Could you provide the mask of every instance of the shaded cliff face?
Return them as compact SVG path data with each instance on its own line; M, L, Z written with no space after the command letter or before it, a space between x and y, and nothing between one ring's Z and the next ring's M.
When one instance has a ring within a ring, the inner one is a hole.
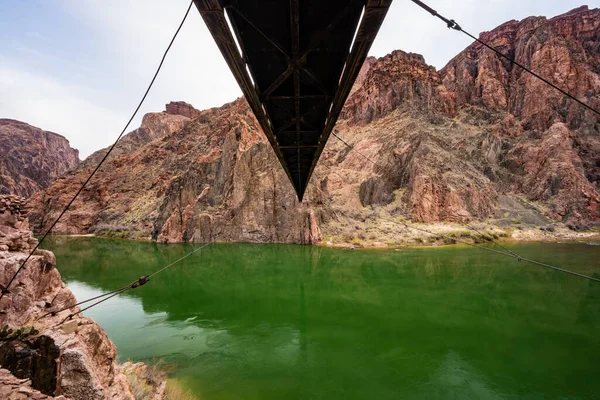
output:
M36 399L55 398L81 400L134 400L126 377L115 366L116 348L102 328L89 318L78 315L62 325L61 321L70 313L77 311L77 307L55 315L43 315L76 303L75 297L64 285L56 268L56 261L52 252L37 249L0 302L0 365L5 369L0 369L0 394L10 393L9 399ZM6 285L37 242L28 228L22 202L13 202L14 198L0 195L0 202L11 201L12 208L0 214L0 285Z
M167 104L165 112L149 113L144 116L140 127L129 133L123 136L111 153L111 157L133 153L151 141L170 134L183 128L190 119L190 115L196 115L200 112L187 103L181 102L172 102ZM105 148L95 152L85 159L82 163L83 168L95 167L101 160L109 149Z
M241 99L220 108L203 111L193 120L186 119L183 129L177 129L140 147L135 151L123 151L112 156L57 226L59 232L82 232L113 233L120 230L135 231L163 242L195 240L282 242L312 243L320 240L315 212L305 205L299 204L285 175L245 101ZM36 229L45 228L74 194L76 182L82 182L91 170L92 164L86 160L78 170L58 181L47 190L32 199L32 213L30 217ZM319 201L317 192L307 197Z
M71 148L67 139L60 135L40 129L19 121L7 119L0 119L0 194L12 194L27 197L36 192L49 186L51 182L68 171L75 169L79 163L79 155L77 150Z
M549 214L558 220L598 222L600 217L598 213L600 178L600 118L539 80L484 48L475 42L440 71L445 86L455 94L458 107L475 106L497 113L501 121L486 118L486 122L493 123L490 139L509 149L490 158L491 164L500 164L514 175L512 190L526 195L527 199L543 203L549 207ZM480 34L483 40L513 56L516 60L593 107L600 109L600 9L589 10L587 5L549 20L543 17L533 17L520 21L510 21L492 31Z
M328 236L380 238L390 234L390 220L399 216L421 222L459 222L493 219L501 225L524 217L527 223L541 225L553 220L580 226L599 222L600 136L598 118L577 107L480 46L471 45L439 72L427 65L421 56L398 51L379 59L367 59L335 130L359 151L352 151L331 136L312 178L304 204L298 204L291 187L243 98L205 112L190 112L188 107L175 102L168 108L185 114L182 129L174 125L149 141L127 145L109 161L58 226L58 232L97 232L134 231L161 241L234 241L315 243ZM530 18L520 22L513 21L481 36L555 81L593 105L599 104L598 52L600 11L583 8L553 19ZM48 226L90 171L87 159L80 169L34 197L32 220L36 229Z

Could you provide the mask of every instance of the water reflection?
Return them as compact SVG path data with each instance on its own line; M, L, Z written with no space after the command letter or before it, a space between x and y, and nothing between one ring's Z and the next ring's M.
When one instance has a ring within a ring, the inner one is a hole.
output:
M121 359L161 358L178 366L175 374L204 399L246 398L440 398L589 398L600 386L594 375L600 344L600 285L460 247L421 250L381 251L350 251L303 246L220 244L210 246L143 286L89 311L88 315L98 320L118 346ZM49 247L56 252L61 274L80 300L119 287L188 253L189 247L88 239L54 238ZM535 245L521 245L514 249L527 256L566 265L586 274L598 274L599 247L584 245Z

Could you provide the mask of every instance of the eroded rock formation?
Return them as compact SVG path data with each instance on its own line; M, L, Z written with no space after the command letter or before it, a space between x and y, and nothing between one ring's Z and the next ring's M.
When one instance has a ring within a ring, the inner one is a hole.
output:
M95 181L90 184L57 227L57 231L68 232L94 231L99 232L126 230L145 233L160 241L169 242L188 240L263 241L313 243L321 239L315 213L305 205L299 204L266 140L260 132L258 125L244 100L240 99L221 108L204 111L193 121L188 120L184 128L150 142L136 151L115 156L106 165ZM57 181L50 189L34 199L32 218L36 227L46 226L48 221L56 216L57 209L66 203L72 195L73 181L80 182L89 172L91 167L78 170L67 179Z
M19 121L8 119L0 119L0 194L12 194L27 197L36 192L49 186L51 182L68 171L75 169L79 163L79 154L77 150L71 148L67 139L62 136L52 132L48 132Z
M8 392L7 386L11 388L11 396L1 398L16 399L42 399L53 396L75 400L133 400L127 379L115 366L116 348L106 335L103 329L91 319L78 315L62 324L61 323L69 313L78 311L78 307L53 315L44 315L49 312L58 310L76 303L75 297L64 285L56 268L56 261L51 251L37 250L13 282L0 302L0 367L0 394ZM22 219L24 211L21 207L0 213L0 284L6 285L37 242L27 227L27 219ZM0 196L0 203L8 198ZM15 377L10 377L7 370Z
M476 43L464 50L439 72L427 65L421 56L397 51L380 59L368 58L335 128L338 134L353 145L354 152L331 137L316 169L303 204L297 202L292 189L243 98L219 108L197 112L184 103L171 103L161 118L178 112L180 120L166 129L115 154L55 229L59 232L79 233L124 231L162 241L233 241L315 243L328 236L342 236L351 239L361 235L376 238L389 233L387 218L403 217L420 222L467 222L492 219L501 224L523 219L525 223L546 225L551 220L584 227L600 222L600 120L591 113ZM490 32L483 33L481 37L595 107L600 107L600 10L583 7L551 19L536 17L507 23ZM37 231L48 226L88 174L91 164L87 161L77 170L34 197L32 220Z
M596 115L516 66L500 58L478 43L474 43L450 62L440 73L447 88L456 94L457 107L474 106L498 113L501 120L486 119L491 122L494 139L511 150L497 154L496 161L519 177L514 184L517 192L524 193L529 200L540 202L550 207L549 213L553 218L566 221L599 222L598 210L600 179L600 118ZM513 56L516 60L593 107L600 108L600 10L583 6L549 20L544 17L532 17L519 21L509 21L492 31L481 33L481 39Z
M142 120L141 126L137 129L127 134L120 140L112 151L111 156L114 157L124 154L129 154L136 151L153 140L163 137L181 129L190 121L189 115L195 115L200 112L188 104L183 102L172 102L167 105L167 111L163 112L151 113L145 114ZM109 148L105 148L95 152L82 162L82 168L95 167L105 155Z
M166 113L173 115L178 115L186 117L190 119L194 119L200 116L201 112L193 107L193 106L185 102L181 101L171 102L166 105L165 108Z

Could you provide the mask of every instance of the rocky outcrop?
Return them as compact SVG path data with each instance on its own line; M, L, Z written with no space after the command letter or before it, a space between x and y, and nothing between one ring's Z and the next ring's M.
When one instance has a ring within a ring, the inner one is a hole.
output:
M201 112L188 103L181 101L171 102L166 105L166 113L173 115L178 115L186 117L190 119L194 119L200 116Z
M62 136L52 132L48 132L19 121L8 119L0 119L0 194L10 194L27 197L36 192L49 186L52 181L78 166L79 162L79 155L77 150L71 148L67 139Z
M350 92L353 93L362 87L372 66L377 63L377 58L372 56L368 56L365 60Z
M336 132L354 147L354 152L331 136L311 181L304 203L299 204L286 177L273 154L246 102L242 98L222 107L196 113L188 111L188 105L170 104L169 111L184 114L181 127L174 125L150 141L138 141L112 157L57 226L57 232L74 233L127 232L134 237L145 236L163 242L188 241L231 241L315 243L328 236L386 236L386 218L402 217L420 222L465 222L493 219L505 224L514 215L528 215L527 220L547 224L549 220L584 226L600 223L598 208L600 180L600 119L476 43L468 47L439 72L427 65L421 56L398 51L379 59L369 58L362 69L336 127ZM540 17L508 22L481 37L594 106L600 106L599 65L600 10L584 7L550 20ZM47 228L90 172L88 160L78 170L32 198L32 220L37 231Z
M517 62L528 67L578 98L597 108L600 104L598 97L600 86L599 70L600 58L599 47L600 9L591 10L584 6L549 20L544 17L532 17L519 21L510 21L490 32L483 32L479 38L513 57ZM565 122L570 129L577 129L583 125L592 126L599 120L593 114L536 78L475 42L440 71L446 87L456 93L457 105L472 104L507 112L522 120L522 125L528 129L544 131L556 122Z
M397 50L376 61L371 60L361 72L365 78L361 76L355 86L359 88L348 99L343 110L341 117L355 123L367 124L376 119L384 116L403 105L435 114L445 114L451 116L454 112L453 98L442 84L442 80L435 68L427 65L422 55Z
M44 395L75 400L94 400L114 399L133 400L127 379L115 366L116 348L106 335L103 329L92 320L79 314L64 322L69 313L79 311L75 306L66 311L53 314L47 313L60 310L76 303L74 296L64 285L57 270L54 255L49 251L37 250L7 290L0 302L0 365L4 370L0 370L0 393L6 392L8 387L18 386L17 391L8 398L21 398L44 399L38 392ZM5 250L0 251L0 283L4 288L37 242L27 227L27 221L18 221L24 210L0 213L0 247ZM8 377L5 370L9 371L15 378Z
M39 391L32 388L30 379L21 379L17 378L5 369L0 369L0 398L8 400L45 400L49 399L62 400L70 400L63 396L59 396L55 397L46 395Z
M493 137L507 149L496 157L512 173L525 173L524 179L515 179L513 190L526 195L529 200L538 201L550 206L549 214L554 218L565 221L594 223L600 220L597 205L600 182L600 118L523 70L500 58L478 43L474 43L450 62L440 73L447 88L456 94L457 107L476 106L490 111L484 122L492 124ZM591 9L584 6L549 20L544 17L533 17L518 21L509 21L492 31L481 33L481 39L513 56L516 60L593 107L600 108L600 9ZM494 113L503 119L494 121L489 118Z
M194 109L192 106L182 102L172 102L166 105L167 111L163 112L145 114L140 127L122 137L117 144L111 153L112 157L132 153L152 141L163 137L181 129L190 121L190 116L200 111ZM82 168L88 168L95 167L105 155L109 148L106 148L95 152L82 162ZM177 105L181 104L189 106L172 107L173 104Z
M596 187L583 174L583 164L574 147L574 133L570 131L564 123L556 123L541 135L540 139L522 142L516 146L508 153L506 162L518 165L519 171L523 174L523 178L518 184L518 190L523 193L530 199L540 202L548 206L552 215L562 220L575 222L584 221L592 221L600 216L600 195Z
M26 251L34 246L36 242L32 235L28 230L28 222L26 217L25 202L24 198L20 198L12 195L0 195L0 251L5 251L22 252Z
M162 242L194 240L243 241L313 243L320 240L319 231L315 224L319 217L305 205L298 202L277 160L260 130L245 100L241 99L218 109L204 111L196 120L188 122L184 128L146 144L136 151L112 157L57 226L57 232L110 232L120 230L138 231ZM73 181L80 182L89 173L89 169L81 168L68 179L57 181L49 190L34 198L31 218L36 228L47 227L49 221L57 216L58 209L67 202L74 192ZM311 198L318 199L318 190ZM298 230L299 226L308 230Z

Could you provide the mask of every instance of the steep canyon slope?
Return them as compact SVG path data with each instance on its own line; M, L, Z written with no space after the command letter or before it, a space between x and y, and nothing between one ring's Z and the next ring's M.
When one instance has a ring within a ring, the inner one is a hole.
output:
M419 222L451 222L491 221L499 225L520 222L541 227L555 220L578 228L600 223L600 119L476 43L459 54L438 72L419 55L396 51L380 59L368 58L334 131L355 147L355 152L331 137L309 186L304 203L300 204L244 99L202 112L187 106L167 106L167 112L147 114L141 128L131 133L55 229L63 233L125 233L131 236L147 236L162 242L187 241L233 241L315 243L331 237L372 240L392 240L399 230L398 219L403 218ZM600 10L583 7L554 18L534 17L506 23L481 37L593 106L600 108ZM33 198L31 220L38 231L48 226L88 174L96 159L92 158Z
M75 297L61 280L53 253L38 249L17 276L0 303L0 399L32 399L37 400L55 398L65 400L134 400L128 379L115 363L116 347L109 339L103 329L92 320L79 314L67 319L68 314L79 311L79 307L58 311L77 303ZM0 195L0 203L11 201L11 208L0 213L0 282L5 286L37 243L29 229L23 203L12 196Z
M40 129L19 121L0 118L0 194L9 194L28 197L35 192L48 187L52 181L66 172L75 169L79 164L79 155L78 151L70 147L67 139L58 134Z

